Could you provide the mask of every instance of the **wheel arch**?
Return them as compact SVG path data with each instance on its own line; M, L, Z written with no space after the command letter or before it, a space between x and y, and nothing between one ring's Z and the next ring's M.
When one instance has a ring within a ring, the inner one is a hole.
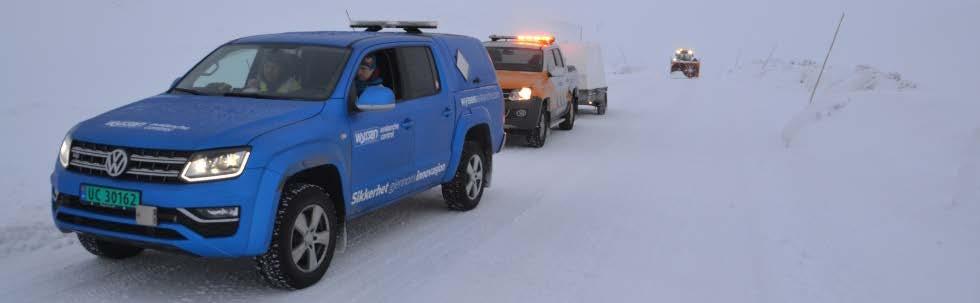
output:
M462 116L457 125L452 148L452 155L445 174L442 179L442 184L451 181L459 165L462 155L464 143L470 140L475 140L480 143L489 162L492 157L494 147L493 142L493 137L489 112L484 108L473 108L471 114ZM492 165L488 165L490 169L492 172ZM488 177L488 183L490 178Z
M486 160L486 173L485 186L489 187L492 182L493 165L493 143L492 136L489 124L485 123L481 123L470 128L467 132L464 142L478 142L482 148L483 155Z
M279 209L280 200L287 183L301 181L321 186L326 190L337 209L340 224L345 224L347 218L346 189L344 185L348 184L348 169L345 163L345 154L338 142L318 141L311 141L285 148L271 156L269 161L265 168L269 171L268 180L263 180L262 184L264 195L261 200L257 200L256 211L251 230L251 237L249 241L249 251L258 254L264 253L269 246L275 221L275 216Z
M347 217L347 207L344 199L343 188L343 181L341 178L340 170L333 164L324 164L318 166L306 168L284 178L283 186L293 183L303 183L315 185L324 189L330 198L331 202L341 217L340 224L344 225Z

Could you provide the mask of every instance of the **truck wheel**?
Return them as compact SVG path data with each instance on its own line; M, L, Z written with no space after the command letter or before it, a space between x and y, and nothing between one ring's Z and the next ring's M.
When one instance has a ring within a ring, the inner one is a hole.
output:
M95 237L85 234L79 233L77 236L79 241L88 252L99 257L111 259L123 259L133 257L139 254L144 250L143 248L117 243L101 240Z
M305 288L319 281L325 273L332 259L339 233L338 216L331 200L323 188L315 185L298 183L287 185L279 202L270 247L266 253L255 258L257 270L264 279L274 287L286 289L300 289Z
M485 186L486 175L489 168L487 165L487 155L485 155L479 143L472 141L466 141L464 145L461 161L453 179L448 183L441 184L442 194L449 208L453 210L462 211L472 210L479 205Z
M575 103L571 103L568 112L565 116L565 120L558 125L561 130L572 130L574 126L576 115Z
M536 148L544 147L547 138L550 131L550 120L548 115L546 111L542 110L541 116L539 119L539 124L536 128L532 130L532 134L529 134L526 138L528 146Z

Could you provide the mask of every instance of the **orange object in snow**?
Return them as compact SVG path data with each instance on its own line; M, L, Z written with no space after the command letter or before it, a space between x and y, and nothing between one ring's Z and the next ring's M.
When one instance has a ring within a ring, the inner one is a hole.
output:
M674 75L681 74L687 78L698 78L700 74L700 62L694 55L693 49L681 48L676 50L671 62L670 71L672 78Z

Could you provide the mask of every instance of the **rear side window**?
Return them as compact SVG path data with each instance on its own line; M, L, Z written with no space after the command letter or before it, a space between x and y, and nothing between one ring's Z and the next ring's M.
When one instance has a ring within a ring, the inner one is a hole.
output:
M438 92L440 87L438 73L436 69L431 51L428 47L423 47L403 47L397 49L397 53L402 84L401 86L402 90L401 95L403 100L409 100L434 95Z

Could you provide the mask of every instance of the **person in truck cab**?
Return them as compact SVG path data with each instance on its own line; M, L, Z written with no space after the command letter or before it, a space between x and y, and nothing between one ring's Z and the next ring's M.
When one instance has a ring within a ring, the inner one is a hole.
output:
M356 80L355 83L358 97L368 86L377 86L382 85L383 81L377 69L377 58L373 55L369 55L363 59L358 67Z
M259 92L261 93L274 92L281 94L286 94L294 92L302 88L292 73L291 65L288 64L289 60L288 55L282 54L269 55L261 68L258 79L254 78L249 80L244 92Z

